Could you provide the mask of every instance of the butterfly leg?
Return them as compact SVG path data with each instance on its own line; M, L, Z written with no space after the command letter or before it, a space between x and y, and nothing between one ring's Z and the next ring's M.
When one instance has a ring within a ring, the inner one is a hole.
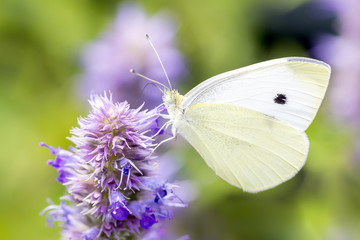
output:
M170 116L167 114L159 114L159 116L165 119L170 119Z
M151 155L158 147L164 143L172 140L176 138L176 136L172 136L172 137L165 139L159 143L157 145L151 152L149 155Z
M168 121L164 124L163 125L151 138L152 139L159 135L161 132L161 131L166 129L170 126L171 122L169 121Z

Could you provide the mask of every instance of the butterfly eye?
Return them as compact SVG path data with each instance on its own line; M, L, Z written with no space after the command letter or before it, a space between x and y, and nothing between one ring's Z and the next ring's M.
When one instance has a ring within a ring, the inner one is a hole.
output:
M274 99L274 101L275 103L283 105L284 104L287 102L287 98L285 94L277 94L277 95Z
M164 103L173 104L175 99L174 98L174 94L173 96L172 92L168 91L166 91L163 96L163 99Z

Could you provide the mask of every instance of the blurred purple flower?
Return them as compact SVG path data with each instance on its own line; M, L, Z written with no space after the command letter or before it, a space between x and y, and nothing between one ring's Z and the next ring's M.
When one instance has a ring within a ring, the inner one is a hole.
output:
M333 8L337 16L337 36L332 35L322 36L319 38L318 45L314 49L313 53L318 57L330 63L333 70L332 79L329 91L329 102L331 110L335 118L355 128L357 135L355 146L354 158L360 162L360 130L359 126L360 120L360 19L359 15L360 11L360 5L358 0L349 0L345 1L339 0L325 0L322 2L326 3Z
M67 194L61 198L62 202L60 206L52 204L44 210L49 226L54 221L59 221L63 229L62 234L63 239L125 239L129 236L137 238L154 228L161 228L161 222L166 219L171 219L170 207L186 207L185 203L180 199L176 193L178 186L168 182L159 173L157 158L151 154L157 145L153 131L162 108L156 108L150 111L130 108L128 102L114 103L111 97L104 94L103 96L95 95L91 97L90 104L92 109L86 118L78 118L79 127L71 130L72 135L69 139L76 145L68 151L58 148L54 148L43 143L39 144L50 149L52 154L56 154L56 158L47 162L57 170L59 175L57 180L66 187Z
M152 86L145 90L144 87L150 82L129 72L130 69L134 69L138 72L146 76L156 80L168 86L168 84L163 71L155 53L145 38L145 34L149 34L157 48L172 84L176 86L178 82L184 75L185 71L185 67L182 55L176 48L175 36L177 27L174 21L168 14L160 13L150 17L146 14L142 7L134 4L126 3L119 9L114 21L107 31L95 42L88 44L82 56L82 63L84 71L81 77L80 90L82 94L87 97L90 93L101 93L105 90L111 90L118 101L128 101L130 104L138 106L146 101L146 107L154 107L161 103L161 95L159 91Z
M358 0L349 0L345 1L339 0L324 0L322 4L326 4L336 12L338 22L337 27L338 36L330 35L320 36L318 40L318 45L312 50L315 56L329 62L333 70L333 75L329 95L329 101L331 109L335 116L341 120L358 126L360 119L360 33L360 17L359 19L360 5Z

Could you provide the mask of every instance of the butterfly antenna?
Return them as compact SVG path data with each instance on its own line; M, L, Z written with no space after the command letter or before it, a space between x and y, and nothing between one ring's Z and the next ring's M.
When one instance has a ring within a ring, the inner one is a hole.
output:
M152 85L156 87L157 89L163 93L163 91L159 86L152 82L149 83L147 83L143 88L143 92L147 86L151 84Z
M172 89L172 88L169 78L165 69L162 62L160 57L157 51L150 38L148 34L145 34L145 36L149 43L153 49L160 63L164 73L168 82L170 89Z
M161 83L155 80L149 78L137 72L133 69L130 69L130 72L134 74L147 80L160 85L164 87L166 89L168 89L168 87ZM163 92L160 88L159 90L162 92Z

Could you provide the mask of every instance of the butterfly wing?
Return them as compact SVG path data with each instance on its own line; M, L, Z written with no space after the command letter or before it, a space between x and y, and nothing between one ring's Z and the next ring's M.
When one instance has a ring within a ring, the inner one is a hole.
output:
M323 62L308 58L294 57L271 60L221 74L213 77L201 83L185 95L186 99L183 104L184 109L200 103L224 103L243 107L254 110L287 123L301 131L305 131L311 123L314 118L321 103L328 85L328 81L330 76L330 66Z
M308 151L309 142L305 134L298 131L289 125L261 113L238 106L226 104L210 103L205 103L192 106L186 110L183 123L178 129L179 133L194 147L216 174L234 186L239 187L248 192L256 192L268 189L277 185L289 179L299 171L305 162Z

